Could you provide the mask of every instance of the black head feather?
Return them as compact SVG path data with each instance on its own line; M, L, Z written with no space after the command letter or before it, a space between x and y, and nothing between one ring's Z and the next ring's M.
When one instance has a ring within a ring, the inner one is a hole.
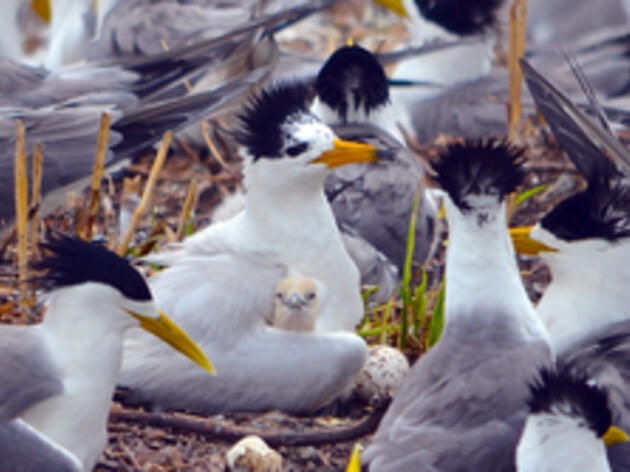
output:
M79 239L65 236L50 237L48 242L41 244L42 248L53 253L35 264L36 269L49 271L43 276L36 279L44 289L51 290L89 282L94 282L108 285L118 290L125 296L133 300L142 301L151 300L151 294L144 279L137 270L130 265L128 261L102 246Z
M566 199L552 209L541 221L541 226L559 238L567 241L571 241L592 238L603 238L609 241L613 241L630 236L630 187L616 180L611 180L607 178L597 178L591 180L587 189Z
M612 424L612 414L608 402L608 395L602 388L589 384L586 377L582 375L577 375L566 369L557 372L547 369L542 369L539 377L530 387L530 397L528 404L531 413L538 413L563 414L583 418L588 426L600 438Z
M387 78L382 67L373 54L365 49L358 46L345 46L338 49L327 61L321 69L315 82L315 90L320 100L339 113L345 123L349 107L353 105L356 110L363 106L367 114L371 111L389 102L389 90ZM353 104L348 103L349 94L353 99Z
M309 106L313 95L305 83L295 83L280 83L267 88L253 98L238 117L240 128L235 134L239 143L246 147L248 151L256 160L261 157L276 158L282 156L284 139L281 126L289 120L294 115L309 113Z
M524 175L522 166L524 150L511 145L508 141L491 138L485 139L469 139L451 144L441 154L439 161L432 166L437 175L436 179L440 185L449 195L451 199L463 212L471 209L466 200L468 196L495 195L500 202L522 182Z
M483 33L494 27L498 24L498 12L504 0L414 0L424 18L440 25L447 30L452 33L462 36L474 35Z

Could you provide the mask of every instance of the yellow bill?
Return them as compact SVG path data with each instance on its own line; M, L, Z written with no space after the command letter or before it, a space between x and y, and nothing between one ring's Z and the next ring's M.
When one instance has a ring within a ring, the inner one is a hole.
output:
M401 17L406 18L408 14L403 4L403 0L372 0L377 4L381 5L383 7L392 11Z
M51 7L50 0L31 0L31 7L32 11L36 13L45 23L49 24L51 20Z
M615 426L610 426L604 434L602 438L606 446L608 447L618 443L625 442L629 441L630 439L627 433L621 429Z
M128 313L139 321L142 328L156 336L209 372L215 376L216 373L210 361L204 353L190 337L174 322L160 311L159 318L149 317L127 310Z
M519 227L509 228L509 232L511 236L516 252L522 254L533 255L537 255L541 252L557 252L558 250L532 238L531 238L530 234L534 227L535 226L527 226L525 227Z
M333 149L324 153L320 156L312 161L313 164L326 164L330 169L348 164L372 162L377 160L377 151L376 147L372 145L347 141L339 139L335 139Z
M357 443L353 448L351 455L346 468L344 472L361 472L361 467L360 454L361 446Z

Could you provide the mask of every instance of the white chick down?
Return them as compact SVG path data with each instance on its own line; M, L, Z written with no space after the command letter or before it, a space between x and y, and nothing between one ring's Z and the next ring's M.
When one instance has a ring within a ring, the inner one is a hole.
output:
M380 345L370 347L367 362L358 376L355 385L355 392L360 398L370 402L381 401L389 397L393 397L396 391L402 382L409 369L409 363L405 355L399 350L389 346Z
M258 436L251 435L242 439L232 446L228 452L226 457L229 470L233 472L282 472L282 458L280 454L271 448Z
M275 297L274 307L273 326L277 328L298 332L302 332L313 331L315 324L319 307L319 293L317 285L312 279L301 277L286 277L277 284L274 291Z

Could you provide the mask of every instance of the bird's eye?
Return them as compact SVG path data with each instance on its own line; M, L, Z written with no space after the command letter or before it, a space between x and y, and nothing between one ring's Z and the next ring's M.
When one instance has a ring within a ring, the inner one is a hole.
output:
M282 293L276 293L276 295L275 295L278 299L282 300L283 298Z
M306 295L307 300L313 300L316 296L317 295L313 292L308 292Z
M308 144L306 143L300 143L286 149L286 153L291 157L295 157L304 152L308 149Z

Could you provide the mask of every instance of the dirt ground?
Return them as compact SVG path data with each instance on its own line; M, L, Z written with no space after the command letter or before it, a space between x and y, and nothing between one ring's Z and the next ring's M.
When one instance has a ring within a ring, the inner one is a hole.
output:
M278 412L255 414L224 414L203 418L180 414L143 414L114 403L109 428L109 445L96 466L96 471L222 471L226 469L225 453L238 437L250 432L270 438L270 442L283 456L285 471L342 471L354 444L368 442L378 414L374 408L354 399L313 417L296 417ZM198 191L191 226L198 229L208 223L210 210L240 186L240 164L233 154L233 147L217 137L216 142L225 161L223 165L203 150L192 150L175 144L160 176L155 194L153 215L144 219L134 237L134 255L140 255L150 250L153 244L160 246L174 240L184 199L192 177L198 180ZM528 147L528 179L526 188L547 184L546 189L518 206L512 220L513 224L533 224L556 202L576 190L580 182L569 162L556 147L554 141L539 128L530 126L521 142ZM346 1L327 14L327 20L307 22L304 35L299 39L288 35L283 41L285 46L323 56L351 35L370 48L391 48L404 39L400 25L363 24L360 17L364 1ZM94 227L94 235L101 235L111 243L118 238L117 229L121 213L132 206L150 171L153 153L147 151L121 175L115 177L103 197L101 214ZM7 323L37 322L39 309L19 310L16 291L16 269L14 263L14 243L3 248L2 258L12 263L0 266L0 320ZM75 196L73 203L46 219L41 226L69 233L85 225L86 194ZM521 266L527 289L533 300L538 300L549 279L548 270L536 259L522 259ZM438 280L443 270L443 250L427 265L432 280ZM443 140L427 146L420 158L433 154ZM420 352L409 351L409 358L417 358Z

